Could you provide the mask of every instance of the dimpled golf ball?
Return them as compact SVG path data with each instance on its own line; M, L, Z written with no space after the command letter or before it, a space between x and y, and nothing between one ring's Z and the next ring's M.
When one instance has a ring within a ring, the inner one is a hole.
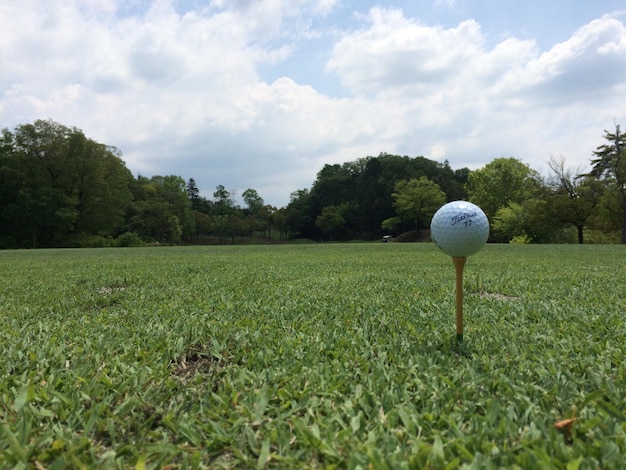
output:
M435 244L445 253L453 257L467 257L479 251L487 241L489 234L489 223L485 214L477 205L464 201L453 201L442 206L434 215L431 221L431 237Z

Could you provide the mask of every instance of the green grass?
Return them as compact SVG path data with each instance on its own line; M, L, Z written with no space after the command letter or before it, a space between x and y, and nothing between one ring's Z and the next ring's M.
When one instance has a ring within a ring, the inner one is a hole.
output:
M0 251L0 379L0 467L33 468L355 468L549 468L568 469L626 468L626 253L623 246L489 246L468 260L465 270L465 342L455 342L454 272L451 260L429 244L378 244ZM555 429L555 422L575 416L577 420L569 430Z

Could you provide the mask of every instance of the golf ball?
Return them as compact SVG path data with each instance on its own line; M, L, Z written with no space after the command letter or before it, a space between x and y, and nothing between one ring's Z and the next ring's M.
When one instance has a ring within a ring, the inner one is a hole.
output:
M432 240L443 252L453 257L467 257L479 251L487 241L489 234L489 223L485 213L477 206L467 201L453 201L439 208L432 218L430 227Z

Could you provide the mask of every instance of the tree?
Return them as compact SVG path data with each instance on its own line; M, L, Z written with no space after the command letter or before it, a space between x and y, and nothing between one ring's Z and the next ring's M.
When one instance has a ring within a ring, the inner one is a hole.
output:
M570 224L576 227L578 243L584 244L584 231L598 204L600 195L599 184L592 178L588 176L576 176L572 171L565 168L564 159L557 159L553 157L547 162L554 174L554 178L551 184L551 193L548 197L552 221L563 224Z
M310 231L311 217L311 192L307 189L300 189L291 193L290 198L290 202L287 207L285 214L289 235L304 234L309 235L313 232Z
M139 175L133 186L134 202L128 213L127 230L138 234L146 241L151 241L168 244L178 244L182 238L192 239L195 229L196 218L191 209L191 205L183 178L175 175L163 176L156 175L149 179Z
M381 224L381 228L385 230L395 232L402 224L402 220L399 216L396 216L385 219Z
M508 205L499 209L493 219L493 231L502 238L509 241L515 238L522 239L529 242L530 240L526 232L527 220L527 216L522 205L511 201Z
M446 161L442 163L423 157L410 157L381 153L376 157L370 156L341 164L327 164L319 172L307 198L307 204L290 205L290 209L297 210L303 209L308 212L299 216L300 223L298 231L301 235L313 238L320 236L320 229L315 225L315 221L325 207L333 205L345 207L342 214L345 220L343 232L347 238L375 239L380 235L381 223L395 215L393 194L396 184L400 181L425 177L438 184L448 200L466 198L464 187L469 170L454 172Z
M481 208L491 221L500 208L507 206L511 202L521 204L525 201L535 196L541 187L541 179L538 173L527 165L514 158L497 158L481 169L470 172L468 177L467 190L470 200Z
M0 174L3 189L0 193L0 203L2 207L0 236L6 243L17 247L36 246L72 246L85 236L114 236L123 223L125 212L131 201L130 186L132 182L132 176L121 159L121 152L113 147L98 143L88 138L78 129L64 126L51 120L38 120L33 123L18 126L13 134L5 129L2 135Z
M522 240L526 243L540 243L563 242L562 225L555 222L549 210L548 203L545 198L539 197L528 199L522 203L511 202L498 210L492 221L495 238L501 241Z
M395 191L392 195L394 199L394 207L398 215L402 221L413 223L415 228L416 232L431 219L434 214L446 201L446 194L440 189L439 185L431 181L426 177L421 177L418 179L413 179L398 182L395 186Z
M195 235L204 237L209 235L213 228L210 217L204 213L197 211L191 211L195 219Z
M195 231L195 218L191 212L192 202L188 197L186 185L184 180L181 176L173 175L169 175L162 178L162 186L165 200L169 203L168 209L173 217L178 220L181 230L181 237L190 241Z
M618 202L614 206L618 209L614 213L621 223L621 235L622 243L626 245L626 140L624 136L620 131L620 125L616 125L615 133L611 133L606 130L604 132L604 139L610 143L601 145L592 153L597 157L591 160L592 170L588 175L599 179L603 179L610 183L610 192L614 194Z
M226 215L232 213L235 207L234 200L230 192L222 185L218 185L213 195L215 199L214 204L214 212L218 215Z
M333 205L322 208L322 213L317 218L315 223L317 227L319 227L322 233L329 235L331 241L333 238L333 233L337 230L341 229L345 225L345 220L341 212L342 212L341 208Z
M250 188L245 190L242 194L243 199L246 206L243 211L249 231L251 237L255 232L265 234L266 230L269 230L271 226L271 212L269 207L265 205L263 199L261 198L256 190Z
M187 183L186 189L187 191L188 197L191 202L192 209L197 210L200 203L200 192L194 179L190 178Z
M279 232L279 237L282 239L287 239L289 236L289 231L288 216L287 214L288 210L286 207L282 207L282 208L275 211L271 214L271 220L272 226L276 228Z
M256 214L262 209L264 205L264 201L259 195L257 191L253 189L246 189L242 194L243 199L245 204L246 204L248 213L252 214Z

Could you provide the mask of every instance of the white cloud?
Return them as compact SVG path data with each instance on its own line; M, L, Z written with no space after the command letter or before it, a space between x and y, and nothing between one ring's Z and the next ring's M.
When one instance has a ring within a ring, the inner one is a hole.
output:
M455 6L456 2L456 0L435 0L435 7L441 7L452 8Z
M528 61L523 68L508 71L498 85L500 92L532 104L539 102L565 105L574 102L582 101L590 104L589 100L605 97L614 93L614 88L624 83L626 75L626 29L622 23L610 17L603 17L588 24L576 31L567 41L558 44L538 57Z
M346 87L358 93L373 93L389 88L434 86L440 86L450 80L466 67L470 61L478 55L483 41L479 25L473 20L463 21L457 28L447 29L437 26L425 26L405 18L401 10L387 10L379 8L372 8L369 15L370 28L343 37L335 46L326 69L331 72L337 72Z
M551 153L558 152L571 156L575 164L588 163L590 154L600 142L603 127L611 124L614 116L623 116L623 103L615 89L626 85L626 55L623 50L626 33L623 24L613 18L605 17L592 22L575 32L569 40L541 54L534 41L508 38L487 51L478 23L469 19L454 28L444 29L438 26L425 26L404 17L400 10L372 9L368 27L342 38L336 45L328 65L329 70L337 73L346 86L357 93L363 93L375 100L385 100L405 122L406 132L401 134L402 146L434 158L449 158L453 166L479 166L498 156L518 156L539 170L545 170L545 162ZM580 146L580 131L590 140L594 131L595 137L586 148Z
M422 23L395 8L370 8L358 30L346 30L337 25L316 25L339 10L339 0L309 0L217 1L194 9L195 2L163 0L148 2L49 0L44 8L39 0L24 0L0 4L0 54L3 58L3 71L0 75L0 121L3 128L47 118L79 128L96 140L119 147L129 168L144 175L173 174L194 178L207 198L218 184L241 191L252 186L269 203L285 205L292 190L309 187L324 163L338 163L384 152L449 160L453 167L478 167L499 156L515 156L539 169L551 154L566 156L573 166L587 163L605 128L624 119L624 93L626 89L626 30L616 17L601 17L574 31L569 39L542 52L535 41L509 37L488 49L479 22L468 17L450 28ZM264 80L262 68L288 62L303 67L311 58L303 55L300 43L322 37L326 30L338 35L329 49L315 52L328 57L326 66L303 85L286 73L278 79ZM329 96L320 92L319 80L340 80L347 92L342 96Z

